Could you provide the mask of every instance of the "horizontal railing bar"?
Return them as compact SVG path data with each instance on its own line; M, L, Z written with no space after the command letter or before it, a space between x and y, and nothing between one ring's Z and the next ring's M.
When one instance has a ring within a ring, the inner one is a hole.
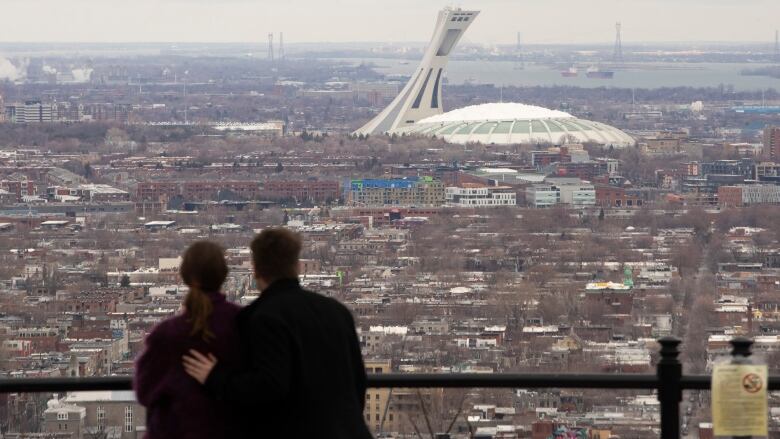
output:
M685 376L685 375L681 377L680 385L683 390L709 390L711 386L711 377L707 375L691 375ZM774 384L780 384L776 379ZM770 381L770 388L772 383Z
M707 375L685 375L681 377L681 387L686 390L710 390L711 386L711 376ZM780 376L769 376L768 390L773 391L780 390Z
M388 374L368 374L367 385L371 388L405 387L410 388L540 388L637 389L658 389L660 382L655 374L526 374L504 373L495 374L457 373L436 374L431 373L392 373ZM68 392L73 391L132 390L132 376L108 376L103 377L67 378L10 378L0 379L0 393ZM711 378L707 375L688 375L681 378L680 387L685 390L710 390ZM780 376L772 376L769 380L769 390L780 390Z
M470 373L458 374L415 374L395 373L391 374L368 374L368 387L383 388L391 387L466 388L569 388L654 389L658 387L658 379L655 375L645 374L625 374L621 375L601 374L515 374L511 373L491 374Z
M128 376L106 376L104 377L66 378L36 378L0 379L0 393L8 393L23 392L27 393L42 392L92 391L119 390L132 390L132 377Z

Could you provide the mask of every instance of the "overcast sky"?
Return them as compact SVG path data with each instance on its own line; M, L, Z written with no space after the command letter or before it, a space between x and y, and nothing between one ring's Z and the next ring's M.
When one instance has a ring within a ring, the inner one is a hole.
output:
M622 21L624 45L634 41L773 41L775 28L780 28L780 0L465 0L458 2L434 0L91 0L0 0L0 42L241 42L266 41L266 33L284 31L285 42L428 41L437 9L449 5L478 9L482 12L463 40L474 43L514 43L518 30L526 43L605 43L614 41L614 23Z

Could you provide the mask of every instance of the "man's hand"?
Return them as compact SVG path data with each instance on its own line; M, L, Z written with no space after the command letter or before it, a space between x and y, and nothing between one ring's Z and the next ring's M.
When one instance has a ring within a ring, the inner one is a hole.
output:
M217 362L216 357L210 353L206 356L195 350L191 349L188 355L183 356L182 359L184 368L187 374L191 376L201 384L205 383L209 375Z

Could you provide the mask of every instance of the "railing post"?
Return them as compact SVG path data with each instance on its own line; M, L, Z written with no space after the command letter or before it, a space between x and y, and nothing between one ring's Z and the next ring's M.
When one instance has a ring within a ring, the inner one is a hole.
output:
M661 418L661 439L679 439L680 427L680 403L682 399L682 391L680 383L682 374L682 365L678 358L679 352L678 347L681 341L673 337L665 337L659 340L661 347L660 352L661 358L657 366L657 375L659 379L658 398L660 402Z
M732 361L743 362L750 356L752 355L751 349L753 342L751 339L743 337L736 337L729 341L732 347L731 356L732 354Z

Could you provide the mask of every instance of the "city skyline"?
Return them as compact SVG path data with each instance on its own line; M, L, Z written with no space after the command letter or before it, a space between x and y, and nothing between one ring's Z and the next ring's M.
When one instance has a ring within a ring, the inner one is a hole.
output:
M201 0L142 0L128 4L116 1L75 0L68 2L41 0L29 2L11 0L4 3L4 14L0 21L0 42L262 42L268 32L285 32L286 43L342 42L420 42L429 40L431 20L438 8L452 3L438 0L421 4L408 0L399 0L380 11L356 0L342 0L325 4L308 0L294 2L231 0L214 4ZM520 30L525 44L579 44L608 43L614 40L614 23L620 21L623 25L623 43L684 42L771 42L778 25L772 18L780 15L780 3L771 0L715 1L688 0L681 2L641 0L626 2L615 0L597 0L583 4L565 0L514 2L503 0L467 0L453 6L481 10L482 14L464 40L465 44L513 44Z
M267 430L272 437L331 437L363 431L361 438L546 439L554 437L708 439L718 430L717 401L700 384L721 365L753 341L754 367L766 362L768 391L780 380L780 41L776 42L777 0L593 0L584 5L562 0L465 0L459 9L440 9L444 2L332 0L328 3L234 0L140 0L130 5L113 0L5 0L0 18L0 397L0 436L6 439L128 439L188 436L184 423L211 439L247 428ZM217 400L204 399L178 362L192 347L219 360L216 378L200 367L196 377ZM757 43L638 43L645 38L702 37L762 38ZM220 383L234 366L256 377L225 398ZM294 311L262 309L276 299L305 310L331 306L300 320L286 320ZM312 359L311 345L350 355L344 367ZM780 416L760 421L765 437L780 437ZM298 332L332 319L339 325L316 331L328 337L303 338ZM3 39L40 39L49 43L7 43ZM263 362L290 366L264 372ZM330 42L339 38L395 42ZM308 400L297 383L316 390ZM566 44L539 41L550 36Z

